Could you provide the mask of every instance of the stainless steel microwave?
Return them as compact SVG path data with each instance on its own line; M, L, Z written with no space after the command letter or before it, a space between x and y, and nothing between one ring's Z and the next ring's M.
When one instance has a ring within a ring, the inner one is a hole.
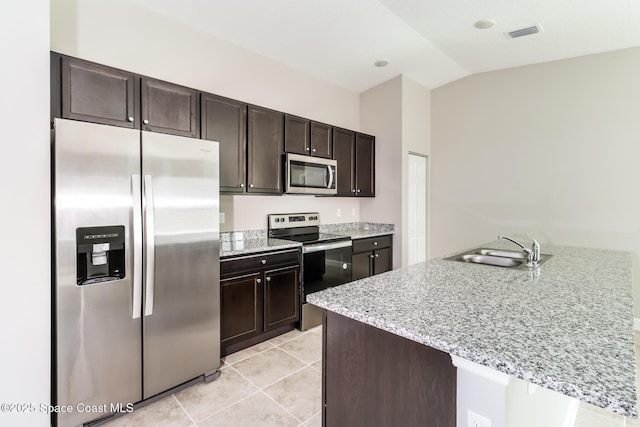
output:
M307 194L328 195L337 194L337 189L336 184L337 164L336 160L287 153L285 165L285 192L291 194Z

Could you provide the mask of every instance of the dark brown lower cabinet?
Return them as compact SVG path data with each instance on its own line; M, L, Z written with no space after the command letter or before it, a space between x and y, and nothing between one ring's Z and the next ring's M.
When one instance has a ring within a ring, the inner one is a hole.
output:
M264 341L294 328L299 319L299 289L300 279L299 250L288 250L256 255L231 258L221 260L221 319L220 323L221 333L221 355L224 356L255 344Z
M392 236L385 236L354 240L353 246L352 265L352 280L356 280L392 270Z
M324 318L323 335L323 426L343 426L356 427L387 426L422 427L427 426L456 427L456 370L448 354L343 316L327 311Z
M250 274L221 280L220 286L221 290L221 308L223 306L221 322L221 342L232 340L245 339L257 335L260 331L260 320L262 316L261 307L259 303L261 299L262 287L260 286L261 278L261 273L254 273Z

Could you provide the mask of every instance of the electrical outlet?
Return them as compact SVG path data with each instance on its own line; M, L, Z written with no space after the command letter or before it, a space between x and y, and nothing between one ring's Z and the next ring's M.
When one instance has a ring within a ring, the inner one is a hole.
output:
M219 212L219 222L220 224L224 224L225 222L225 213L223 212Z
M351 215L353 217L357 216L356 215L356 208L352 208Z
M468 411L468 427L489 427L493 426L491 420L485 417L475 413L473 411L469 410Z
M339 217L341 217L341 208L337 208L336 216Z

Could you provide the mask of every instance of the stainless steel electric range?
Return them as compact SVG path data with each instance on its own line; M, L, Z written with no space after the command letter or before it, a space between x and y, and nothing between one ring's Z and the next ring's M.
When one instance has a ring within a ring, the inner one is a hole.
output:
M269 237L302 242L302 282L300 288L300 316L299 329L305 330L322 323L322 310L306 302L306 295L331 287L350 282L352 278L352 265L351 261L352 249L352 243L349 237L319 232L320 220L319 212L312 213L274 214L268 215L268 233Z

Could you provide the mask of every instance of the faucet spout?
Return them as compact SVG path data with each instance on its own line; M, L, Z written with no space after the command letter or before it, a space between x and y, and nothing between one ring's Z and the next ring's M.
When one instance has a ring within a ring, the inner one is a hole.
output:
M498 236L499 239L507 240L515 244L521 248L527 255L527 265L531 267L536 267L539 263L541 258L540 251L540 245L536 239L532 237L529 233L524 233L533 241L531 249L527 248L522 244L515 240L505 236Z

